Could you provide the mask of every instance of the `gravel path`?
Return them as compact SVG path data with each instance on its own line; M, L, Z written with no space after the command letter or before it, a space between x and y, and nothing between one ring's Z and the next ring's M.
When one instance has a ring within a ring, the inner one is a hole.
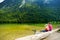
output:
M43 40L60 40L60 33L58 32L56 32L50 35L50 36Z

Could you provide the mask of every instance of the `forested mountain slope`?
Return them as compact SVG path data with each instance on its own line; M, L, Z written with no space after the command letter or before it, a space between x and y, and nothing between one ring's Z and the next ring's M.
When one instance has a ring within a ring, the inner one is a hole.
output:
M60 21L60 4L59 6L60 2L59 0L54 0L50 1L50 0L49 1L41 0L5 0L1 3L0 4L0 22L18 22L16 23L21 22L22 23L27 22L32 23L30 22L35 23L43 22L54 21Z

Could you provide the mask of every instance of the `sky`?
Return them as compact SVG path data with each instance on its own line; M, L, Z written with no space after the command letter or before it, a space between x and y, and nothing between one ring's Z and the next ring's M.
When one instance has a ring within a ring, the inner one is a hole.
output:
M4 1L5 0L0 0L0 3Z

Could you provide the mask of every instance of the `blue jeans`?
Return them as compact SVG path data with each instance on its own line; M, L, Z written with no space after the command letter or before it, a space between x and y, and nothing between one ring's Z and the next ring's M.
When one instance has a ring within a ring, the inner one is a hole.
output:
M47 32L47 30L43 30L40 32Z

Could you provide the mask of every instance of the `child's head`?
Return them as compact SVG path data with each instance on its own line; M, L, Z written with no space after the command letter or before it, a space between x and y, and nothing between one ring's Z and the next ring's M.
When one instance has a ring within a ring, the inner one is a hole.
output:
M50 24L50 22L47 23Z

